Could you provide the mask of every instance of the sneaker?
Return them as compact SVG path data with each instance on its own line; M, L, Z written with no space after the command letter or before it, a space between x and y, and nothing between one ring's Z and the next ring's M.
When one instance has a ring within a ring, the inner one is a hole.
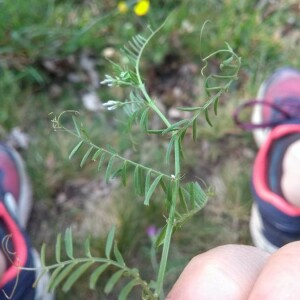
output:
M244 129L253 131L254 138L259 148L264 143L270 130L282 122L295 119L300 118L300 72L295 69L286 67L278 70L260 86L256 100L251 100L238 107L233 117L237 125ZM239 119L240 113L243 110L248 107L253 107L251 122L249 123L244 122Z
M32 285L36 279L39 271L35 272L31 271L21 271L15 266L35 268L40 266L40 259L37 253L32 247L26 233L24 231L28 221L32 204L31 189L29 181L21 158L16 151L4 144L0 142L0 238L2 242L2 251L8 253L7 262L7 268L0 280L0 299L7 299L7 295L16 300L52 300L54 295L45 292L48 276L46 275L38 284L38 288L33 288Z
M239 126L247 130L253 130L254 138L259 148L254 164L252 176L252 189L254 200L251 213L250 224L250 231L253 241L256 246L269 252L273 252L285 244L296 240L300 240L300 208L293 206L285 199L281 190L282 163L285 152L291 144L300 139L300 72L291 68L282 68L277 71L267 80L261 85L256 99L248 102L240 106L234 114L234 119ZM253 107L252 120L248 123L242 122L239 117L242 110L248 107Z
M252 192L254 199L254 203L252 209L250 223L250 231L253 241L256 246L269 252L273 252L284 245L293 241L300 240L300 209L287 202L283 195L281 188L282 164L283 158L288 147L294 142L300 140L300 120L295 120L295 124L291 124L287 123L279 125L270 131L265 142L261 146L256 157L253 168L252 179Z

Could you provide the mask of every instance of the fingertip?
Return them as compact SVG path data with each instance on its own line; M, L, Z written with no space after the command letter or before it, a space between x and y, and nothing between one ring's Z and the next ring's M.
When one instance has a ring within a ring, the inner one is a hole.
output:
M227 299L246 299L249 294L252 287L257 276L269 255L263 251L254 247L238 245L224 245L216 248L194 257L186 267L173 287L168 296L167 300L189 300L208 299L212 300Z
M300 279L300 241L287 244L271 255L267 261L265 266L259 275L255 283L252 291L248 300L264 299L265 300L281 300L298 299L300 294L299 277Z

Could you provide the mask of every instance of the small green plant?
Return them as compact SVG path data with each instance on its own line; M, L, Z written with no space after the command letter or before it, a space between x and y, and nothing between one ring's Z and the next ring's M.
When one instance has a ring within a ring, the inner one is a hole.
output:
M236 80L241 64L241 60L227 42L224 49L219 50L203 58L204 66L201 73L204 77L206 98L202 106L192 107L180 107L176 109L190 112L190 118L183 119L173 124L160 109L156 102L148 93L140 71L140 66L142 55L146 47L164 25L159 26L154 32L150 27L147 36L138 35L133 37L123 49L123 54L129 62L125 67L113 62L114 75L106 75L102 83L109 86L130 87L131 91L128 98L124 101L114 100L107 101L104 105L110 111L122 109L127 116L129 130L134 124L138 124L141 131L147 135L160 135L169 139L165 155L165 162L168 172L159 170L128 159L110 146L101 146L95 144L84 126L78 118L78 113L74 111L66 111L53 118L52 123L55 130L64 131L74 136L78 140L69 156L70 160L80 149L86 148L79 166L84 166L88 160L96 161L98 170L104 167L106 182L115 177L119 177L124 186L128 185L128 178L132 175L135 193L139 196L144 197L144 205L149 206L154 197L161 196L161 205L167 208L166 224L155 237L154 245L156 249L161 248L161 256L157 263L157 273L149 283L142 278L138 269L128 266L119 250L115 237L116 227L111 228L107 236L104 257L96 257L92 255L89 239L84 242L84 257L75 257L73 249L73 239L71 229L67 229L64 235L58 234L55 247L55 255L56 263L48 265L45 259L46 255L46 245L41 246L42 273L35 283L47 272L51 273L48 289L53 290L61 284L63 291L69 291L82 274L90 270L89 287L93 290L102 274L107 270L111 275L104 288L105 293L110 293L123 276L128 280L120 291L118 299L125 300L135 286L141 289L141 299L164 299L164 282L172 236L175 230L179 229L183 224L203 208L207 201L208 196L197 181L189 182L184 182L181 168L183 156L183 141L187 132L191 133L195 142L198 134L198 120L204 115L208 123L212 125L209 115L210 107L213 106L214 113L217 114L218 101L221 94L227 91L232 82ZM210 58L219 61L220 73L206 75L206 71ZM161 126L158 130L152 128L152 120L154 115L158 116L161 121ZM71 117L71 125L64 119L67 115ZM157 256L151 252L152 259Z

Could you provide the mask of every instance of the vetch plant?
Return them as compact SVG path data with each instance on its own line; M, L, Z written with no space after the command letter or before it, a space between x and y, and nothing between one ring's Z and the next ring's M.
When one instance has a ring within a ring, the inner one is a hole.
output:
M206 96L203 105L195 107L177 107L178 110L191 112L189 118L172 123L160 109L156 102L148 93L140 72L140 64L143 53L146 47L164 25L163 24L154 31L149 27L147 36L138 35L132 38L122 50L129 62L125 67L113 62L115 74L106 76L102 83L108 86L130 87L131 91L127 99L123 101L117 100L110 100L103 104L110 112L121 108L127 116L129 127L137 123L141 131L147 135L161 135L169 138L168 146L165 155L165 162L171 172L167 173L126 158L109 146L97 145L90 137L84 126L78 119L78 113L73 111L67 111L52 119L52 123L55 130L61 130L72 135L77 139L77 143L71 151L69 156L70 160L81 148L85 148L85 153L81 159L80 166L85 165L88 160L96 161L98 170L105 169L105 178L107 182L114 177L119 177L125 188L128 183L128 177L132 175L135 193L139 196L144 196L144 206L150 206L152 199L158 195L157 190L160 190L162 206L167 207L168 215L162 216L167 219L165 226L158 231L155 227L149 227L148 235L154 244L149 257L156 272L152 281L148 283L142 278L138 269L127 265L119 250L115 237L116 230L114 226L108 233L103 257L95 257L91 252L89 238L84 243L85 256L81 257L75 257L73 249L73 239L71 229L67 229L64 235L58 234L55 247L55 255L56 263L48 265L45 259L46 255L46 244L41 247L42 271L36 282L47 272L51 273L48 289L53 291L61 284L63 291L69 291L83 273L90 272L89 285L91 289L95 288L100 277L105 271L113 272L104 289L105 293L110 293L122 277L127 278L127 282L119 293L118 300L126 299L134 287L139 287L141 292L141 299L150 300L164 299L164 283L170 247L173 233L205 206L208 196L197 181L184 182L181 168L183 156L183 141L187 132L191 132L194 142L197 138L198 126L198 119L204 115L208 123L212 125L208 110L213 106L214 113L217 114L218 101L220 96L224 93L237 78L241 63L241 59L226 42L224 49L219 50L203 58L204 66L201 73L204 77ZM211 58L221 61L218 74L205 75L207 67ZM161 121L161 128L155 130L151 126L151 121L154 115L158 116ZM62 121L65 115L70 115L72 119L72 127L65 126ZM155 251L158 247L162 247L160 259Z

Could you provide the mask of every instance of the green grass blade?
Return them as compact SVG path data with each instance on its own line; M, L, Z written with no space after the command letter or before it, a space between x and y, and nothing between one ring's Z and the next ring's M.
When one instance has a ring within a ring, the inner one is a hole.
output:
M92 261L90 261L83 264L78 268L74 271L72 273L68 278L64 284L62 288L62 289L64 292L68 292L72 287L77 280L83 275L92 264L94 264L94 262Z
M91 289L95 289L97 281L103 272L107 269L110 264L108 263L101 265L94 270L90 277L89 284L89 288Z

